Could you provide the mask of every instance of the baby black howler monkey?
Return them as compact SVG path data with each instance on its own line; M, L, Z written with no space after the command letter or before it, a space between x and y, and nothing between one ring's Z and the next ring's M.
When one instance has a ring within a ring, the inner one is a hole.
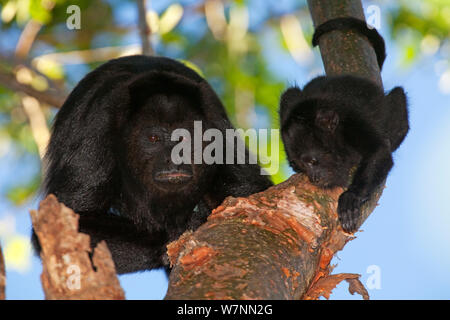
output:
M280 106L281 134L289 162L294 170L306 174L312 183L324 188L343 187L347 189L340 197L338 203L338 216L344 231L355 232L361 212L361 207L369 197L384 181L393 165L392 152L398 148L409 130L407 104L407 100L403 88L395 87L387 96L380 87L370 80L350 75L341 76L320 76L309 82L302 90L296 87L290 88L282 94ZM377 52L381 68L384 59L383 53ZM383 43L377 48L385 48ZM353 18L350 25L355 26ZM330 23L327 28L331 30Z
M204 222L212 209L216 207L228 196L245 196L262 191L271 186L270 180L260 172L260 166L252 164L174 164L171 158L171 151L178 141L171 141L171 133L176 129L186 129L193 136L194 121L201 121L203 130L214 128L220 130L225 138L225 130L233 128L219 99L207 82L190 68L171 59L159 57L131 56L109 61L87 75L73 90L57 115L45 160L46 164L44 187L45 194L55 194L60 201L80 215L80 231L89 234L93 244L105 239L112 254L118 274L167 266L166 255L166 244L176 239L186 230L196 228ZM34 243L39 251L39 245L34 234Z

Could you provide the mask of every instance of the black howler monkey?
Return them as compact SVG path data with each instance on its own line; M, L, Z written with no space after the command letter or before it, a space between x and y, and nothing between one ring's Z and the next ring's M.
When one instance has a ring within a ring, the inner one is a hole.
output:
M407 99L402 88L396 87L387 96L379 86L369 80L350 75L322 76L311 80L302 90L296 87L290 88L282 95L280 105L281 133L290 165L297 172L302 172L307 175L312 183L325 188L340 186L348 189L339 197L338 214L343 229L349 232L355 232L360 214L361 207L368 198L386 178L393 164L391 153L398 148L409 130L407 104ZM377 46L378 60L381 68L384 58L384 43ZM326 30L331 31L333 26L337 28L341 27L346 18L340 18L337 25L328 23ZM351 18L345 28L356 27L367 28L361 23L357 24ZM375 41L375 35L371 32L371 42ZM353 171L353 180L348 180ZM362 34L368 31L362 29Z
M177 142L171 141L171 133L174 129L185 128L192 134L194 120L202 121L203 129L214 128L219 129L225 138L225 130L233 128L220 101L208 83L190 68L171 59L159 57L130 56L109 61L87 75L73 90L57 115L45 160L46 164L44 188L46 194L55 194L60 201L80 215L80 231L89 234L93 243L105 240L112 254L118 274L166 266L165 255L167 243L175 239L188 229L194 229L204 222L212 209L219 205L226 196L245 196L267 189L271 184L270 180L260 173L260 166L250 164L187 164L175 165L171 159L171 150Z

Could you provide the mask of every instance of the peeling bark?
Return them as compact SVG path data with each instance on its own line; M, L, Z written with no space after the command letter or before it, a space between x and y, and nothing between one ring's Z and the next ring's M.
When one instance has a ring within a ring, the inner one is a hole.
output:
M4 300L5 298L6 279L5 270L5 265L1 247L0 245L0 300Z
M329 300L330 295L335 287L341 282L345 279L349 284L349 291L352 295L356 293L360 294L365 300L369 300L369 295L367 291L359 279L361 275L357 274L342 273L340 274L331 275L320 278L318 280L308 291L303 298L306 300L315 300L322 296Z
M337 210L337 201L343 190L339 188L325 190L311 185L306 177L298 174L293 176L288 180L265 191L246 198L237 198L229 197L209 216L208 221L193 233L187 231L180 239L168 245L169 259L173 267L166 299L316 299L321 295L328 296L333 279L336 286L342 279L356 279L355 275L338 276L325 281L331 272L330 262L336 252L342 249L354 236L343 231L338 221ZM365 206L363 211L372 211L376 203L376 199Z
M40 203L39 210L30 212L34 229L38 237L42 249L41 254L43 269L41 280L46 299L87 299L91 300L114 299L124 299L125 295L117 278L113 260L105 242L100 242L95 249L91 260L88 254L91 252L89 236L78 232L78 222L79 216L70 209L58 202L55 196L50 195Z

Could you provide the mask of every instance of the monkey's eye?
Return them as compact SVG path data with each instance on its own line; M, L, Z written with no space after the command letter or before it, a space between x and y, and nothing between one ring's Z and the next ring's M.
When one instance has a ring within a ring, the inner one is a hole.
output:
M150 135L148 138L149 141L153 143L155 143L159 141L160 141L160 140L159 136L155 135Z

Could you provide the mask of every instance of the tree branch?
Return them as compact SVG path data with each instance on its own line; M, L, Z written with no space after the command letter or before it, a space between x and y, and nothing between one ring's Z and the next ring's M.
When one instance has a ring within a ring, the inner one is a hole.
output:
M338 198L343 189L324 190L310 184L303 175L294 175L288 180L265 191L246 198L236 198L230 197L209 216L208 221L194 233L188 232L168 247L169 258L173 267L166 299L305 299L317 296L318 289L314 286L319 279L326 278L332 269L329 264L332 258L353 236L344 232L339 223L336 211ZM370 211L375 207L375 203L370 203L363 209ZM360 276L351 275L342 279L354 279Z
M28 119L31 131L34 139L38 148L40 158L43 159L47 148L50 137L50 131L47 125L46 119L41 106L39 102L35 98L28 96L23 96L21 100L23 109Z
M13 91L22 92L37 99L39 101L55 107L60 108L63 104L65 100L65 97L58 93L53 90L41 91L36 90L33 88L31 86L19 83L13 75L0 71L0 85Z
M23 30L16 46L15 55L22 59L28 56L30 50L38 34L42 27L41 23L32 19L28 21Z
M137 1L138 11L138 24L142 45L142 51L144 55L153 55L154 53L150 42L150 38L151 32L149 24L147 23L146 16L147 10L146 8L147 0L139 0Z
M89 235L78 233L78 222L79 216L70 209L58 202L55 196L50 195L40 203L38 212L33 210L30 212L34 229L39 240L43 269L41 279L46 299L124 299L125 295L117 278L114 263L105 242L100 242L94 250L91 262L89 255L91 251Z
M371 79L382 87L382 81L376 55L374 50L367 38L357 32L349 30L344 31L340 30L336 30L325 34L319 39L319 45L324 66L327 75L351 74ZM354 17L365 21L364 11L360 0L343 0L331 2L328 0L308 0L308 4L313 21L315 27L329 20L340 17Z
M0 62L4 68L3 67L4 71L9 72L23 66L30 70L34 73L45 78L45 79L49 84L50 89L56 92L64 90L63 85L64 85L62 80L55 80L50 78L39 70L34 67L32 61L35 59L26 59L20 58L16 56L7 55L0 53Z

